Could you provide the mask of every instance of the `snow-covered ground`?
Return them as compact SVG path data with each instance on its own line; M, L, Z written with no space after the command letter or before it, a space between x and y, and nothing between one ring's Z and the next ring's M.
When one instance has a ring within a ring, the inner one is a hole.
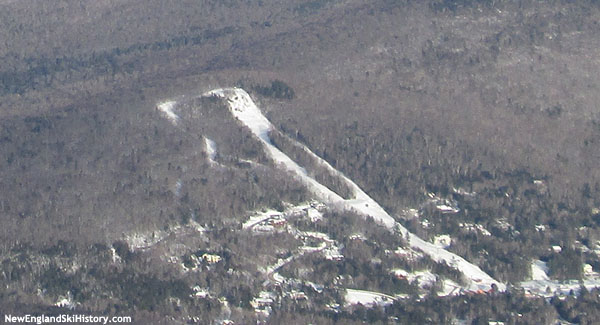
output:
M208 138L205 137L206 153L207 151L208 158L211 163L215 163L215 160L217 152L217 147L216 143L212 140Z
M589 290L596 287L600 287L600 275L593 273L586 274L586 276L581 282L577 280L569 280L563 281L551 280L548 276L549 269L545 262L537 260L533 261L531 266L532 272L532 280L519 283L523 289L524 288L526 293L530 295L540 296L548 298L554 296L555 293L559 295L569 295L572 289L574 293L578 293L582 285Z
M539 281L545 281L549 280L549 278L547 274L549 270L548 267L545 262L538 260L534 260L531 266L532 278L532 280Z
M409 283L417 285L420 289L424 290L428 290L434 286L438 280L437 276L428 270L422 270L413 272L409 272L403 269L393 269L389 271L397 278L406 279ZM442 285L441 290L436 294L439 296L459 295L461 292L462 287L454 281L447 279L439 279L442 281Z
M303 147L306 152L315 158L335 175L339 176L354 192L354 199L346 200L308 175L306 170L273 145L268 135L269 131L274 128L270 121L264 116L248 94L241 88L225 88L207 92L203 96L214 96L226 98L233 116L250 129L253 134L262 142L267 153L277 165L281 165L301 180L311 192L332 207L341 207L346 210L351 210L363 215L372 217L375 221L390 229L398 232L409 241L411 247L422 251L438 262L444 262L462 272L471 281L466 289L473 290L489 290L493 284L501 291L505 290L505 285L497 281L484 272L477 266L470 263L461 257L436 246L411 233L405 228L394 220L378 203L371 198L355 183L312 152L309 148Z
M443 249L450 247L452 243L452 241L451 237L447 234L442 234L434 237L434 244L435 246L441 248L445 248Z
M423 257L423 254L417 251L416 251L409 247L403 248L405 247L398 247L394 252L396 255L409 261L414 261L419 259Z
M264 222L274 218L280 218L282 215L282 213L278 211L270 209L266 209L266 210L254 212L256 213L250 217L247 221L242 224L242 228L245 229L251 229L256 226Z
M416 282L417 286L423 289L432 287L435 283L437 279L436 275L427 270L423 270L421 271L417 271L413 273L409 273L407 277L407 279L410 283L415 282Z
M411 273L403 269L394 269L390 271L395 277L400 278L404 278L410 283L416 282L416 285L421 288L431 287L435 283L437 279L436 275L427 270L416 271Z
M142 232L133 232L126 235L124 239L132 251L147 249L159 243L170 235L173 234L180 234L186 231L193 231L201 233L206 230L194 220L190 220L187 225L175 225L167 230L158 230Z
M208 288L201 288L200 286L196 286L194 287L193 288L193 292L191 295L191 297L200 298L205 298L210 297L210 293L208 290Z
M54 305L58 307L67 308L71 310L75 309L79 303L75 303L73 300L73 297L70 291L68 291L66 297L62 296L60 296L58 300Z
M485 236L491 236L491 234L484 226L480 224L468 223L459 223L459 227L464 230L468 232L476 233L480 233Z
M386 306L387 305L391 305L395 299L394 297L381 293L369 291L361 290L350 289L346 289L345 301L347 305L351 305L360 304L371 307L378 305Z
M461 292L461 286L455 282L451 280L447 279L443 280L443 287L441 291L436 294L439 296L452 296L459 295Z
M179 116L175 114L173 110L176 105L176 101L167 101L160 103L157 105L157 109L167 118L175 125L177 125L179 118Z
M437 205L436 208L443 213L456 213L460 212L460 209L444 204L439 204L441 205Z

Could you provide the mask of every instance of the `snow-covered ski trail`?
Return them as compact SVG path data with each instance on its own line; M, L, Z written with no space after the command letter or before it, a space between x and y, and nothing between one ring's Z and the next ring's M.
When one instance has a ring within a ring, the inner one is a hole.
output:
M382 207L351 180L315 154L308 148L300 144L307 153L315 158L324 166L347 183L354 190L354 199L346 200L308 175L306 170L273 145L268 135L271 129L275 129L271 122L265 117L245 90L238 88L221 88L207 92L202 96L216 96L226 99L232 115L250 130L263 144L267 153L274 162L283 166L301 180L312 193L331 206L353 211L365 216L370 216L378 223L393 231L399 231L405 239L407 238L410 246L420 250L438 262L444 262L450 266L462 272L469 283L465 289L474 291L479 290L488 291L496 284L498 291L504 291L507 287L494 279L475 265L467 261L463 258L442 248L437 247L413 234L400 224L395 221Z

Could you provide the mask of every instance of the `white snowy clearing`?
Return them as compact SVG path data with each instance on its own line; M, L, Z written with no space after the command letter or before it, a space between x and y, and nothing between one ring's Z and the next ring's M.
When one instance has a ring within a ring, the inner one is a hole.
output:
M416 272L411 273L403 269L393 269L389 271L397 278L402 278L406 279L410 283L415 283L418 287L422 289L427 288L431 288L435 284L437 280L437 276L428 270L414 271Z
M407 248L401 247L399 247L393 252L398 256L408 260L409 261L415 261L423 257L423 254L417 251L416 251L409 247Z
M461 286L455 282L451 280L446 279L444 280L443 281L443 287L441 291L436 294L439 296L453 296L461 294Z
M132 251L143 250L150 248L158 244L173 234L180 235L187 232L198 233L206 232L204 228L194 220L190 220L186 225L177 224L171 227L167 230L158 229L153 231L139 232L133 232L126 235L124 239L127 243Z
M549 269L545 262L538 260L534 260L531 266L532 276L532 280L549 280L549 276L548 278L547 273Z
M179 118L174 112L173 109L175 107L176 103L175 101L166 101L159 104L158 103L157 109L162 112L163 115L167 118L175 125L177 125Z
M491 234L484 226L480 224L468 223L459 223L459 227L464 230L468 232L475 233L479 233L485 236L491 236Z
M75 309L79 303L75 303L73 300L73 297L70 291L68 291L66 297L62 296L60 296L58 300L54 305L58 307L67 308L71 310Z
M382 293L360 290L350 289L346 289L345 301L347 305L351 305L360 304L371 307L378 305L391 305L396 298Z
M251 228L253 226L260 223L261 222L268 219L278 217L282 215L282 213L276 210L270 209L263 209L265 210L255 212L255 214L251 216L250 217L247 221L242 224L242 228L245 229Z
M549 269L545 262L538 260L533 261L531 266L532 276L532 280L526 281L520 283L521 287L525 289L526 294L531 295L542 296L548 298L552 297L555 293L562 297L569 294L572 289L574 293L578 293L583 286L590 290L596 287L600 287L600 276L596 273L588 273L581 282L577 280L558 281L550 279L547 274Z
M442 234L434 237L434 244L435 246L441 248L445 248L443 249L450 247L452 243L452 241L451 237L447 234Z
M406 279L410 283L415 284L421 289L427 290L431 288L435 285L438 280L441 281L443 286L439 292L437 292L437 296L451 296L458 295L462 292L461 289L462 289L460 285L453 281L448 279L440 279L434 274L427 270L416 271L411 273L403 269L393 269L389 271L397 278L402 278Z
M346 200L328 188L307 175L307 171L271 143L268 133L274 127L271 123L261 112L245 90L238 88L213 89L202 96L216 96L226 99L234 117L250 129L253 134L263 143L266 152L275 163L282 166L301 180L311 192L324 202L332 207L338 207L344 210L352 210L364 216L370 216L377 222L391 230L398 231L403 237L408 239L411 247L422 251L438 262L444 262L462 272L470 283L465 289L475 291L480 290L489 291L494 284L501 291L505 290L506 286L492 278L477 266L472 264L461 257L436 246L416 236L394 220L379 204L370 197L357 185L340 172L335 169L328 163L313 153L309 148L302 146L307 153L315 158L326 168L346 183L354 192L354 199Z
M212 140L208 138L205 137L206 152L208 156L209 162L214 163L215 163L215 160L217 152L217 147L216 143Z

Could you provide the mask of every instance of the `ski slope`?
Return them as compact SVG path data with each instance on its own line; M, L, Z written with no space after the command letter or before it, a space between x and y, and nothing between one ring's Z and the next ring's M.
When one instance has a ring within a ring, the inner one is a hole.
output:
M422 251L437 262L444 262L462 272L469 283L465 288L467 290L476 291L480 290L487 291L491 289L492 285L496 285L498 290L504 291L506 286L492 278L478 267L459 256L423 240L410 232L404 227L395 221L379 204L368 195L356 184L306 147L300 144L307 153L315 158L325 167L351 187L354 193L354 199L346 200L308 175L306 170L273 145L268 135L271 129L275 129L271 122L265 117L245 90L238 88L221 88L207 92L202 96L217 96L225 99L233 116L250 130L263 144L267 154L277 165L281 166L291 173L307 186L310 191L321 200L332 207L344 210L350 210L364 216L370 216L378 223L393 231L398 231L403 237L407 239L411 247Z
M177 102L173 101L166 101L157 105L157 109L168 119L175 125L177 125L179 118L179 116L175 114L173 110Z
M216 156L217 152L217 147L216 143L212 140L208 138L204 137L206 148L206 152L210 163L215 163Z

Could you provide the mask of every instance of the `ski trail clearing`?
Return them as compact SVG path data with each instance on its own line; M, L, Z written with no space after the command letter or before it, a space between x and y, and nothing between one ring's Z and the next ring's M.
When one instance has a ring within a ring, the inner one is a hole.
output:
M215 159L216 159L217 150L217 146L215 142L214 141L210 139L205 137L204 139L205 141L207 157L210 163L216 163Z
M173 101L167 101L159 104L158 103L157 109L175 125L177 125L179 118L179 116L175 114L173 110L177 102Z
M442 248L437 247L413 234L400 224L395 221L380 205L363 191L360 187L305 146L302 146L306 152L317 159L326 168L346 182L354 190L354 199L346 200L308 175L306 170L273 145L268 135L270 129L275 129L272 124L262 113L245 90L238 88L223 88L207 92L202 96L216 96L226 99L231 112L241 123L248 127L253 134L262 142L267 153L274 162L281 165L301 180L311 192L324 202L336 208L354 211L364 216L370 216L378 223L393 231L399 231L405 239L407 238L410 246L422 251L437 262L444 262L450 266L462 272L469 283L464 289L474 291L482 290L489 291L494 284L499 291L504 291L507 287L494 279L478 267L461 257Z

